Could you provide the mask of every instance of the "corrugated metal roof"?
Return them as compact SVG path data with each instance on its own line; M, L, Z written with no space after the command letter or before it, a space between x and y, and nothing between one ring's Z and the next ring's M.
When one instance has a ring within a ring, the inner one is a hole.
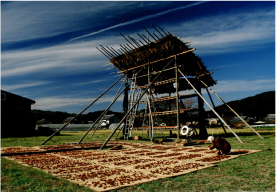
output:
M243 122L239 117L235 117L229 121L232 123L243 123ZM245 116L239 116L243 118L241 119L243 119L247 122L248 122L253 118Z
M267 119L275 119L275 114L269 114L264 118Z

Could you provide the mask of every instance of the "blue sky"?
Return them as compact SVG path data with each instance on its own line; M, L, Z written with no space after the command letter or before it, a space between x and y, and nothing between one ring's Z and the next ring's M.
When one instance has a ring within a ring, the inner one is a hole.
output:
M1 89L35 100L36 104L32 106L32 109L59 111L78 113L103 92L118 79L112 72L117 72L114 68L106 70L112 66L103 66L109 63L108 59L95 48L101 45L119 49L119 45L127 43L120 33L139 39L137 33L145 33L143 26L153 31L151 24L162 28L183 39L194 36L191 40L193 45L198 42L203 43L193 46L197 49L194 53L198 55L209 70L213 71L213 78L219 82L212 88L226 102L240 99L267 91L275 90L275 1L220 1L201 2L195 1L87 1L79 2L69 1L49 2L29 1L6 2L1 1ZM121 84L118 84L85 113L98 110L104 110L110 103ZM123 96L110 110L121 112ZM216 105L222 104L212 95ZM203 96L208 97L205 91Z

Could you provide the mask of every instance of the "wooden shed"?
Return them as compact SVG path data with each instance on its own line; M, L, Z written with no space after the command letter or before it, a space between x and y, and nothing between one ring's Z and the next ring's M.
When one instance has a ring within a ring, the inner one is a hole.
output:
M34 134L35 126L35 122L32 118L31 113L31 105L35 104L35 101L15 94L2 90L1 91L1 136L4 137L14 137L29 136Z

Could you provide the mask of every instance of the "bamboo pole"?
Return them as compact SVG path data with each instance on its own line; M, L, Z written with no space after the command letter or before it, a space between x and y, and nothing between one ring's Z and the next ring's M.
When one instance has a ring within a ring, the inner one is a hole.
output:
M210 99L213 106L214 109L215 107L215 106L211 96L207 88L206 89L206 90ZM227 135L227 133L224 127L222 122L220 120L220 122L222 125L222 127L226 135Z
M92 137L97 129L97 128L102 120L102 119L106 114L107 112L110 108L116 101L125 89L122 90L120 94L118 94L124 83L126 82L127 78L126 78L124 82L122 84L115 96L113 100L109 106L107 108L98 118L95 122L87 131L79 141L78 143L79 145L84 138L89 132L93 127L94 126L95 126L98 121L99 121L99 122L96 128L91 136Z
M153 138L153 120L151 110L151 87L149 87L147 95L147 99L149 111L149 125L150 131L149 129L150 134L151 135L149 135L152 142ZM150 71L150 63L149 61L148 70L148 85L149 85L151 80L149 79L151 78Z
M201 44L203 42L199 42L191 45L190 46L198 45L196 44Z
M175 55L175 75L176 81L175 79L176 87L176 101L177 117L177 139L180 139L180 130L179 115L180 115L179 110L179 100L178 85L178 70L177 63L176 59L177 59Z
M118 125L110 135L108 138L101 147L100 149L104 148L105 146L109 141L116 131L120 126L132 110L138 103L139 101L144 95L147 91L150 86L152 86L152 85L156 80L162 72L162 71L154 78L154 79L147 87L143 92L135 103L128 111L126 114L119 123ZM173 60L173 59L162 69L163 70L165 70Z
M178 68L178 70L186 80L197 93L204 101L209 107L217 116L227 127L236 137L241 143L243 143L239 137L228 125L220 116L211 106L204 98L197 90L190 82L180 70Z
M175 67L171 67L173 68L169 68L163 71L167 71L175 69ZM143 77L148 76L148 74L144 74L146 75L142 75L135 78L139 78ZM161 71L159 71L150 73L152 75L156 74ZM181 67L181 65L177 66L180 67Z
M145 116L146 117L151 115L153 116L157 116L168 115L177 114L177 110L170 110L170 111L154 112L152 114L148 113L145 113L143 116L139 115L135 115L135 117L141 117ZM179 113L184 113L189 111L190 112L198 110L199 109L179 109Z
M209 87L207 86L209 85L207 85L201 80L200 80L206 87L207 88L209 88L222 102L233 112L234 112L235 115L237 116L248 126L261 138L264 139L258 132L254 129L241 117L236 113L236 111L235 111L226 103Z
M81 114L91 106L100 98L108 91L124 77L126 75L123 75L105 91L96 99L85 108L78 114L74 117L68 122L64 125L58 130L54 133L48 138L43 142L40 144L43 145L48 141L57 133L63 129L68 125L77 117Z
M152 102L156 102L170 100L175 100L176 98L176 96L169 97L167 96L168 97L157 98L152 100ZM180 99L194 97L198 95L196 94L188 94L184 95L180 95L178 96L179 98ZM139 101L140 105L141 103L145 103L148 101L144 100Z

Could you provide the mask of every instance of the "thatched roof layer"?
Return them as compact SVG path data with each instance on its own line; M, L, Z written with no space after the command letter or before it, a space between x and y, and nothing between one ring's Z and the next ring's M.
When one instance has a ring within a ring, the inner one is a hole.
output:
M201 76L201 80L203 80L208 86L212 86L216 83L211 76L209 71L206 68L201 61L201 59L192 52L188 52L184 54L179 54L192 49L187 46L187 45L177 38L170 34L158 40L125 53L111 59L110 58L110 62L130 78L131 78L134 70L139 71L141 67L139 66L146 66L146 68L139 73L136 84L139 86L143 86L148 84L148 76L141 76L147 74L148 72L147 66L149 65L151 72L156 72L161 71L164 66L176 56L176 62L178 66L181 66L180 69L186 76ZM171 82L167 84L162 84L158 86L155 86L155 93L161 94L162 93L169 93L176 92ZM157 82L173 78L175 78L175 69L171 69L162 73L156 81ZM179 90L183 90L192 89L187 83L185 79L180 79L179 82L180 85ZM175 63L174 60L168 68L174 67ZM202 85L196 85L202 88L205 87ZM196 84L198 81L191 81ZM178 76L182 77L181 76L178 72ZM152 80L155 75L152 75Z

